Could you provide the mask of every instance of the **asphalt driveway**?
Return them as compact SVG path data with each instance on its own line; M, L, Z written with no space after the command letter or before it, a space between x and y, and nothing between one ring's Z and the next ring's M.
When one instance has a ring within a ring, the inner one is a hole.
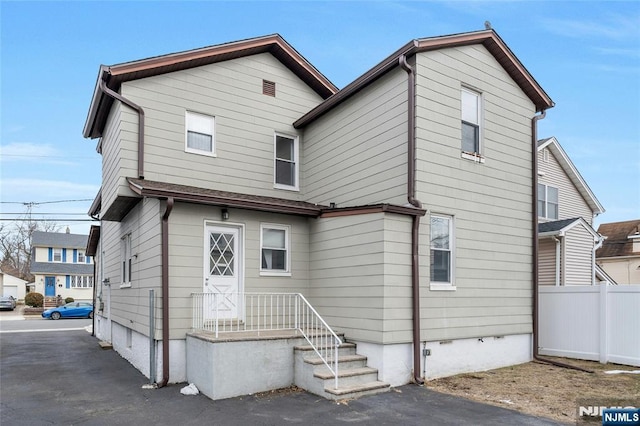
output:
M97 340L85 331L47 331L43 332L0 333L0 424L5 425L199 425L282 425L286 424L323 425L363 424L390 425L553 425L552 421L528 416L512 411L438 393L413 385L400 387L388 393L339 404L302 392L261 396L249 396L217 401L213 401L202 395L186 396L180 394L180 389L186 384L173 385L160 389L142 389L149 381L114 351L100 349Z

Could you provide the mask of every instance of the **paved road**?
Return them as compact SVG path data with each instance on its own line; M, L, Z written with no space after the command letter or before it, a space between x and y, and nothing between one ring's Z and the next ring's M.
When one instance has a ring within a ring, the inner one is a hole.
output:
M337 404L304 392L281 395L251 396L213 401L202 395L186 396L180 394L180 389L186 384L173 385L160 389L142 389L149 381L114 351L100 349L97 340L85 330L0 333L0 425L199 425L273 425L302 424L306 426L355 424L376 425L554 425L551 421L523 415L510 410L489 406L442 394L412 385L404 386L386 394L363 398L343 404ZM65 321L50 321L66 329ZM2 328L8 325L3 321Z

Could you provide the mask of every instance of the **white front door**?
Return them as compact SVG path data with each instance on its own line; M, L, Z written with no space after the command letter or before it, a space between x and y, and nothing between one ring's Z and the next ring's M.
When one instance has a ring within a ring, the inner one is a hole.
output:
M240 228L217 226L206 226L204 293L216 293L215 298L208 299L210 303L205 303L205 318L235 319L241 314L239 302L241 268L240 243Z

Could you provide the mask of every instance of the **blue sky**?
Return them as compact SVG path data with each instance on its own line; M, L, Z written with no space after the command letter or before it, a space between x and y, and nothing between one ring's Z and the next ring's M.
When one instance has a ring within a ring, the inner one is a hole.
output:
M82 132L100 64L113 64L278 32L338 87L343 87L411 39L484 29L487 20L556 103L539 125L539 137L556 137L607 211L596 223L620 221L640 218L640 2L540 1L316 2L151 2L29 2L0 1L0 98L0 218L15 217L8 213L25 212L25 205L13 203L35 202L32 216L58 219L76 233L88 233L90 223L67 220L82 218L91 201L57 202L93 199L101 183L100 156L95 152L96 141L83 139Z

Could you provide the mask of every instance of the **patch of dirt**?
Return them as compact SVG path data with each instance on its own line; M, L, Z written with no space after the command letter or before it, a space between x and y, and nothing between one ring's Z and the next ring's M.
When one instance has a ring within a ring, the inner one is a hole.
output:
M575 423L577 419L578 401L586 399L601 400L608 398L622 398L640 403L640 374L604 374L608 370L638 370L638 368L612 364L601 364L597 362L547 357L548 359L594 371L593 374L542 363L534 362L483 372L465 374L428 381L424 384L429 389L515 410L535 416L548 418L565 423Z
M257 393L253 395L257 398L265 398L277 396L284 396L296 393L302 392L304 390L294 385L293 386Z

